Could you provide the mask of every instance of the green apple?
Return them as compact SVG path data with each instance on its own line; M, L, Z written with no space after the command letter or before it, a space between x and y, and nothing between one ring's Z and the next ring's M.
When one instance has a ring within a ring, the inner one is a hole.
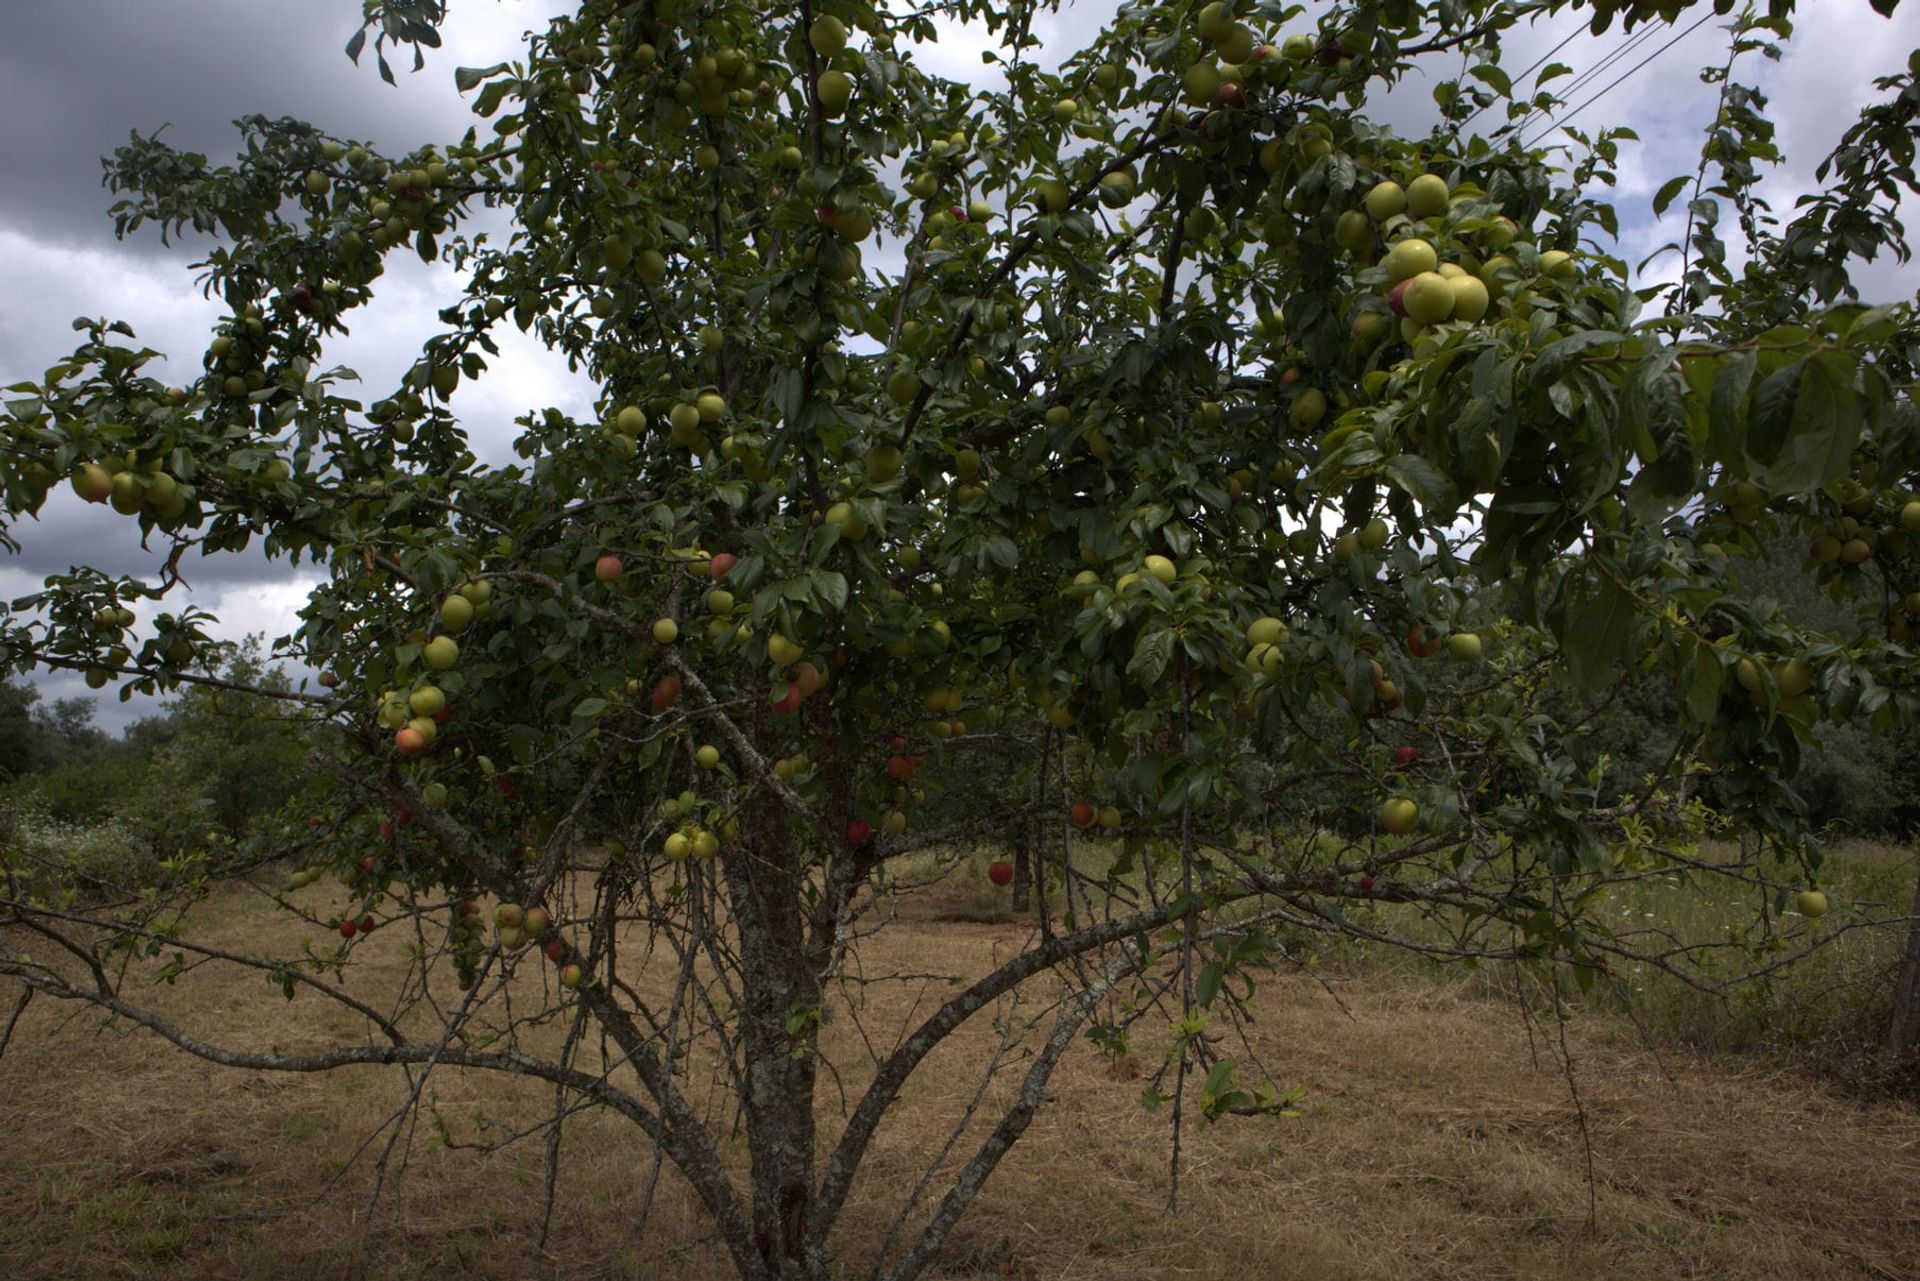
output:
M1446 279L1453 297L1452 318L1474 324L1484 317L1490 305L1490 296L1486 284L1478 278L1464 273L1457 276L1451 276Z
M1576 274L1576 267L1569 252L1555 249L1540 253L1538 260L1539 270L1544 274L1557 279L1570 279Z
M449 637L443 635L435 637L427 643L421 655L427 666L436 670L447 670L454 666L459 656L459 648L456 642Z
M1409 184L1406 191L1406 209L1410 216L1416 218L1425 218L1443 214L1448 210L1450 202L1450 192L1446 181L1438 175L1427 174L1419 177Z
M838 54L846 47L848 34L844 23L839 19L830 15L823 15L813 20L808 35L809 43L817 54L830 58Z
M1359 532L1360 545L1370 550L1377 550L1385 546L1389 539L1390 531L1386 521L1376 517L1368 522Z
M1366 215L1359 211L1349 210L1341 214L1336 224L1334 239L1340 247L1354 254L1361 254L1371 247L1373 240L1373 231Z
M853 87L852 81L844 72L834 69L823 73L817 81L816 90L821 105L827 116L837 116L844 111L850 100Z
M1437 324L1450 318L1453 313L1455 296L1450 281L1432 270L1416 274L1409 280L1401 297L1401 304L1407 318L1419 324Z
M1480 638L1476 634L1469 632L1458 632L1448 637L1447 645L1449 657L1457 661L1466 662L1476 661L1481 657L1482 645Z
M1783 698L1793 698L1807 692L1811 684L1812 672L1804 662L1796 658L1775 667L1773 671L1776 686Z
M1368 192L1363 201L1366 213L1375 223L1383 223L1406 210L1408 197L1406 191L1396 182L1386 180L1377 184Z
M1143 571L1164 585L1172 586L1177 576L1175 563L1166 557L1158 555L1148 555L1143 562Z
M106 501L112 494L113 477L102 467L94 463L84 463L76 470L72 478L72 486L76 494L88 502L97 503Z
M803 648L795 642L778 633L774 633L769 636L768 645L768 655L772 661L783 666L796 662L804 652Z
M1811 919L1820 918L1827 913L1829 905L1826 895L1822 891L1808 889L1802 891L1796 896L1795 905L1800 914Z
M698 747L695 757L697 766L704 770L712 770L717 768L720 762L720 752L716 746L709 744Z
M1310 428L1318 424L1325 416L1328 406L1324 393L1317 388L1308 387L1295 396L1289 411L1290 422L1297 428Z
M1038 183L1036 189L1041 204L1046 212L1055 213L1063 212L1069 207L1071 200L1071 192L1067 184L1056 179L1046 179Z
M865 467L869 479L875 483L886 483L900 476L903 464L902 451L894 444L883 442L870 448L866 454Z
M1381 807L1380 820L1382 828L1393 835L1405 835L1414 829L1418 821L1418 807L1412 799L1402 797L1388 799Z
M1424 239L1410 238L1398 241L1390 247L1381 264L1386 271L1390 283L1396 283L1426 272L1434 272L1438 265L1438 256L1432 244Z
M1254 645L1277 645L1287 640L1288 630L1284 622L1277 618L1267 616L1255 620L1248 628L1246 634L1247 640Z
M906 370L897 370L887 380L886 388L889 398L899 405L910 405L920 393L921 383L916 374Z
M1218 95L1222 80L1221 75L1216 65L1210 59L1192 64L1183 75L1182 84L1187 100L1194 105L1212 105Z

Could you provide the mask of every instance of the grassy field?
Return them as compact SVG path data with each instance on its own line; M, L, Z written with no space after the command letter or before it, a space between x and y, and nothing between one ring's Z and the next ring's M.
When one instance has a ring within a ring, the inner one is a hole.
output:
M1330 953L1319 977L1283 970L1263 985L1252 1040L1280 1081L1305 1091L1299 1118L1231 1121L1187 1132L1179 1214L1167 1213L1168 1124L1137 1104L1152 1048L1117 1066L1080 1044L1055 1077L1048 1105L951 1239L935 1277L1364 1279L1729 1278L1920 1278L1920 1113L1826 1088L1744 1031L1739 1007L1702 1008L1651 987L1642 994L1670 1077L1626 1019L1594 1010L1566 1028L1594 1166L1590 1223L1587 1145L1565 1076L1546 1049L1553 1023L1528 1029L1514 1000L1487 976L1377 963ZM405 1098L406 1078L387 1068L272 1078L227 1071L43 999L30 1006L0 1066L0 1119L11 1139L0 1173L0 1255L11 1278L246 1277L720 1278L729 1275L682 1186L664 1177L644 1229L635 1221L650 1168L639 1136L624 1122L587 1112L567 1126L553 1237L537 1251L544 1146L538 1139L487 1155L464 1144L537 1119L553 1103L550 1088L495 1076L436 1074L428 1093L455 1146L421 1126L407 1167L366 1218L372 1171L364 1140ZM945 1140L994 1041L990 1019L980 1018L923 1068L876 1144L835 1246L851 1266L871 1257L906 1186ZM346 1018L248 977L207 969L151 993L152 1002L209 1039L292 1050L364 1034ZM924 893L864 954L867 972L981 973L1027 933L979 889ZM206 905L206 939L245 949L292 951L296 935L255 896L229 888ZM933 983L869 987L859 1017L869 1028L896 1029L945 990ZM391 991L402 941L374 936L347 981L362 997ZM1866 852L1835 885L1899 884L1898 860ZM1852 947L1797 983L1830 997L1834 976L1878 964ZM842 1010L826 1040L858 1086L857 1033ZM524 965L515 1001L542 1000L548 967Z

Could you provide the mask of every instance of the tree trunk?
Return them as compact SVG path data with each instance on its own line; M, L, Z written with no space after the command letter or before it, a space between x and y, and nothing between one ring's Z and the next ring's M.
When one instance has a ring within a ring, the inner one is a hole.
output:
M1914 1049L1916 1031L1920 1029L1920 858L1916 858L1915 888L1905 948L1896 980L1894 1008L1889 1028L1888 1045L1889 1056L1895 1064L1902 1062Z
M1032 825L1030 821L1023 819L1016 825L1016 841L1013 853L1012 908L1016 912L1027 911L1030 906L1030 898L1035 880L1032 856Z

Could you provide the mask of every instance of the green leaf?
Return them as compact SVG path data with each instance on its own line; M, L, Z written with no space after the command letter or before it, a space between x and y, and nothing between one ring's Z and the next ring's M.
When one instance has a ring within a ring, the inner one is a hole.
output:
M1708 454L1712 460L1733 466L1740 474L1746 471L1746 444L1748 417L1748 394L1757 366L1756 353L1748 351L1739 353L1725 362L1714 381L1709 412Z
M1171 658L1174 633L1170 628L1162 627L1144 633L1137 642L1127 668L1127 677L1143 685L1157 682Z
M1753 480L1771 492L1790 495L1810 492L1847 474L1863 421L1862 399L1855 385L1856 371L1849 357L1838 351L1825 351L1796 362L1764 382L1754 397L1754 425L1750 457L1762 464L1753 471Z
M1589 690L1597 689L1616 673L1625 655L1634 616L1634 606L1631 597L1608 578L1602 577L1584 600L1568 611L1561 645L1569 676L1578 688Z
M1224 969L1219 963L1210 963L1201 969L1195 984L1195 1001L1202 1006L1210 1006L1219 992L1224 976Z
M1691 179L1686 175L1681 175L1670 180L1661 187L1654 197L1652 206L1655 217L1661 217L1672 201Z
M1430 515L1443 517L1455 511L1459 504L1459 494L1452 482L1434 463L1419 455L1403 454L1385 462L1382 469L1389 479L1415 499Z
M457 90L464 93L472 89L485 80L508 68L508 64L503 62L484 68L463 67L455 68L455 81Z
M597 718L607 710L609 705L606 699L596 697L592 697L582 701L573 710L572 717L576 720L585 720Z
M1710 725L1717 715L1724 678L1717 651L1710 645L1698 644L1689 666L1686 690L1686 707L1689 715L1697 724Z

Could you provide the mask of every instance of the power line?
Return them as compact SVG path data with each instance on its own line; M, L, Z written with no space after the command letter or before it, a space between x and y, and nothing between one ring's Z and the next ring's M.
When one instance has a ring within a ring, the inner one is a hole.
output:
M1575 116L1604 97L1615 88L1689 35L1716 15L1710 10L1697 21L1580 105L1574 108L1558 121L1550 122L1547 128L1533 138L1536 143L1548 133L1563 127ZM1523 140L1523 147L1529 144Z
M1585 23L1576 23L1573 30L1555 46L1516 76L1511 83L1516 84L1523 82L1531 74L1580 35L1585 28ZM1480 106L1462 122L1459 128L1463 129L1493 104L1490 100L1486 105Z
M1635 34L1611 50L1594 65L1559 90L1559 97L1562 102L1608 70L1647 41L1660 28L1649 23ZM1517 122L1510 126L1516 134L1525 132L1538 118L1552 114L1549 108L1533 107Z

